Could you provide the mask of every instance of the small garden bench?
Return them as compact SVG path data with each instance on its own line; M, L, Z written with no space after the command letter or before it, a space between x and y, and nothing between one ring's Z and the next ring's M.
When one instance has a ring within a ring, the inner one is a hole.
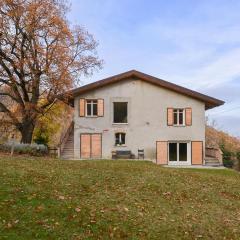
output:
M117 151L112 151L112 159L134 159L135 157L130 150L115 150Z

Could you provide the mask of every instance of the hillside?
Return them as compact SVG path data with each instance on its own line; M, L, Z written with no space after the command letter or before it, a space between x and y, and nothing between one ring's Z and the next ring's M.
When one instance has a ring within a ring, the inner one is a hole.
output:
M240 174L231 170L212 170L176 169L164 168L148 162L134 161L68 161L34 158L10 158L2 156L0 160L0 180L1 184L0 201L0 239L7 239L99 239L239 239L240 233L239 225L240 221Z
M213 147L224 146L224 147L227 151L235 153L240 151L240 139L232 136L224 131L218 130L216 128L207 125L206 128L206 145L209 146Z

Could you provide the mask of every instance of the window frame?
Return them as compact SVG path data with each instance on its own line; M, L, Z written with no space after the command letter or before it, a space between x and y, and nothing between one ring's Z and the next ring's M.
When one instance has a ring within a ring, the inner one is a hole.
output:
M115 140L115 144L113 144L117 147L127 146L126 145L126 133L124 132L117 132L114 134ZM122 135L124 135L124 143L121 143L117 144L116 142L117 134L119 134L119 137L122 141Z
M129 112L129 108L128 110L129 106L129 102L127 101L113 101L112 104L112 111L113 109L112 114L112 124L115 125L126 125L128 124ZM126 103L127 111L127 119L126 123L122 122L114 122L114 104L116 103Z
M85 116L88 117L98 117L98 100L96 99L85 99ZM92 106L91 107L91 113L92 114L88 115L88 105ZM96 115L92 113L95 111L92 109L94 109L93 106L96 105L96 110L97 108Z
M174 108L173 111L173 126L186 126L185 117L185 109L183 108ZM183 118L182 122L183 121L181 125L179 122L180 117L180 111L182 111L182 120ZM175 112L177 115L177 122L175 125Z

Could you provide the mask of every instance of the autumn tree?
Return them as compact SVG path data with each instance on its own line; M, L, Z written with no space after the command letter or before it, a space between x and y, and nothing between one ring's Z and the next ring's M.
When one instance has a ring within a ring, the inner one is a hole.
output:
M72 121L73 115L73 109L68 105L60 101L57 102L57 103L52 106L51 111L49 111L45 114L39 117L37 122L35 128L33 135L33 140L34 142L44 144L50 146L57 146L61 140L62 133L63 135L69 127ZM67 122L68 124L65 123Z
M65 1L53 0L0 0L0 96L5 98L5 100L0 100L0 108L7 116L7 121L17 128L21 134L21 141L24 143L31 143L33 132L38 118L48 112L59 96L67 97L65 93L74 86L75 86L82 74L86 75L91 74L94 69L101 67L101 62L96 54L96 50L97 44L92 35L88 33L85 29L79 26L73 26L67 21L66 14L68 10L68 6ZM7 99L12 101L11 106L5 104Z

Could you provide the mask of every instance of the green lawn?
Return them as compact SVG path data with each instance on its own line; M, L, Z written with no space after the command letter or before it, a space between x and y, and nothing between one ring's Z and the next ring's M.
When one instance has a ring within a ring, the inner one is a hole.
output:
M230 170L171 169L161 167L149 162L125 161L69 161L35 158L11 158L1 156L0 161L0 239L128 239L240 239L240 174Z

